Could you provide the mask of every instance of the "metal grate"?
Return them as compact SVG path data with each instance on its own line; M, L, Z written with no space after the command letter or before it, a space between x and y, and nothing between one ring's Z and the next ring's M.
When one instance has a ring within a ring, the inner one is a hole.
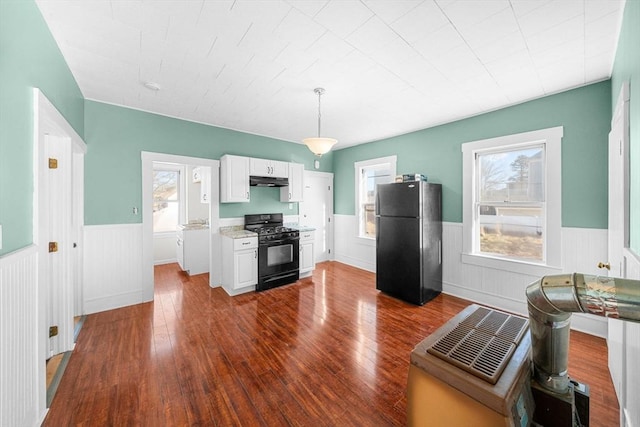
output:
M485 308L480 307L466 317L448 333L438 339L427 351L432 354L492 384L496 383L528 327L528 320L523 318Z

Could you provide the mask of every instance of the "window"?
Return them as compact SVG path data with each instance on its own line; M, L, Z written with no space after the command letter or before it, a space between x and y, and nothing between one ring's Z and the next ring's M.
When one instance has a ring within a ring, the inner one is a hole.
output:
M393 183L396 173L396 156L380 158L355 163L356 203L356 212L358 220L359 237L374 239L376 237L375 224L375 214L376 184Z
M478 141L463 144L463 194L464 262L487 265L484 260L472 257L558 267L560 263L561 197L561 149L562 127L548 129ZM523 271L519 265L516 271Z
M161 164L155 164L153 174L153 233L168 232L176 231L178 225L183 222L184 214L184 210L182 196L183 192L182 190L181 167L177 165Z

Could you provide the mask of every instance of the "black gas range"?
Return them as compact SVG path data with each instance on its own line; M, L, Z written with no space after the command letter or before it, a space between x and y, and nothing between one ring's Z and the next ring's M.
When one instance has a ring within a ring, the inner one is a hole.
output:
M298 281L299 276L299 231L283 226L283 214L279 213L259 214L245 215L245 229L258 233L258 283L256 287L257 292Z

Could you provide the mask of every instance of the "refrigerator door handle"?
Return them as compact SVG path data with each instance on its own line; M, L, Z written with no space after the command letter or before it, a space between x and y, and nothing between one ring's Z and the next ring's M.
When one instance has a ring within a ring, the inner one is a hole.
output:
M439 240L438 249L438 258L439 264L442 264L442 240Z

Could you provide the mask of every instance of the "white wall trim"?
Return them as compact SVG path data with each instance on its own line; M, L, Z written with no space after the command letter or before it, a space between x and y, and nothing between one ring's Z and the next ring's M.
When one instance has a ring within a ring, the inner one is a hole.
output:
M448 294L522 315L528 316L525 290L527 286L540 278L539 273L528 269L516 271L464 263L462 257L463 224L459 223L443 222L443 292ZM600 274L596 264L607 256L607 229L562 228L561 232L562 250L562 269L543 274L557 274L561 272L580 272L590 274ZM336 234L342 237L336 244L336 260L375 273L375 244L371 246L360 244L356 234L356 215L334 215ZM571 319L572 328L583 332L602 337L607 337L607 319L595 316L574 314Z
M35 245L31 245L0 257L0 332L3 347L0 365L0 426L35 426L46 414L45 365L45 349L39 335L41 319L38 301L38 254L39 248Z
M209 220L211 236L210 243L210 263L209 284L212 288L219 286L222 280L221 269L221 247L219 229L220 225L219 210L219 160L200 158L178 155L141 151L142 173L142 240L141 244L142 252L142 260L141 260L143 296L144 301L152 301L154 296L153 224L152 213L152 198L153 162L163 162L197 166L210 167L211 185L209 209Z
M142 224L119 224L117 225L107 225L85 226L84 241L85 255L84 288L84 313L88 314L113 309L144 302L144 296L142 278Z
M5 268L16 263L16 262L33 255L37 253L38 249L36 245L32 244L25 247L9 253L2 256L0 256L0 269Z
M546 215L544 219L544 233L546 233L545 250L543 256L543 262L539 264L533 264L533 268L541 267L560 268L561 260L561 245L559 236L561 228L561 207L562 201L561 186L556 184L561 182L561 173L562 153L561 146L563 134L563 126L550 128L464 143L460 146L463 154L463 221L464 231L463 250L466 262L470 262L475 258L474 262L481 265L491 258L478 256L479 250L479 244L477 240L478 231L475 226L477 221L475 205L477 188L475 175L476 167L476 154L500 148L514 148L538 143L545 145L545 189ZM503 262L502 269L511 269L511 262L495 257L491 262L492 266Z
M143 294L142 290L134 290L136 291L125 292L104 296L100 296L92 298L86 298L84 301L84 306L87 314L95 313L124 307L141 303L143 302Z

